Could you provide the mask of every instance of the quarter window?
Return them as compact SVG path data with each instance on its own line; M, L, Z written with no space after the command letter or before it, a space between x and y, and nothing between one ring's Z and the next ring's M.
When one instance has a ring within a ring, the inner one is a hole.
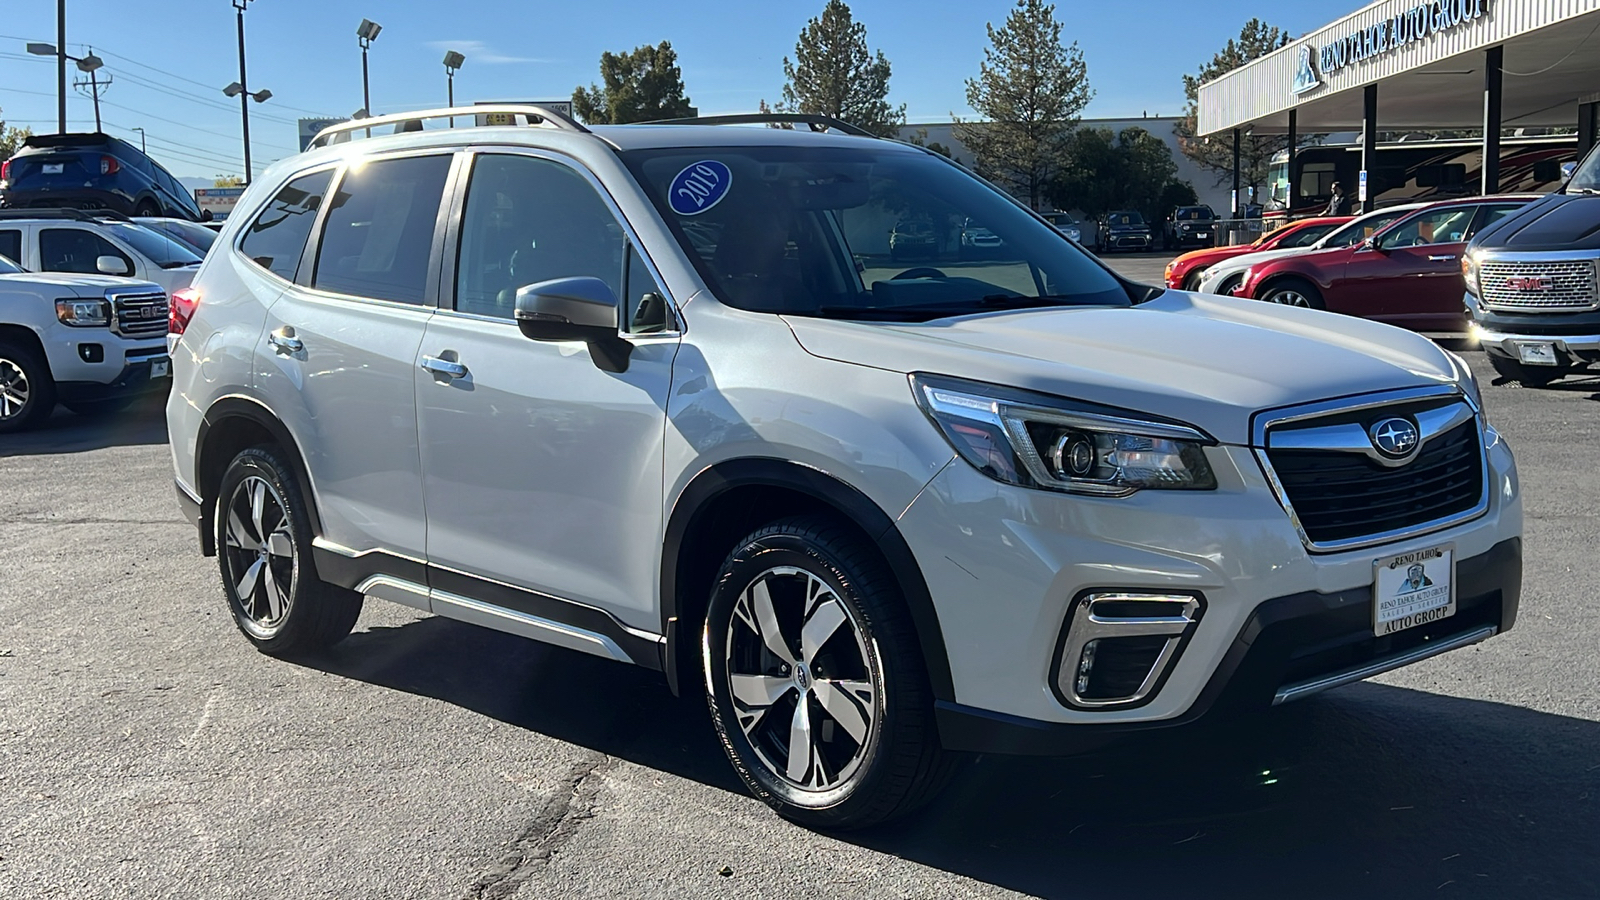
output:
M246 231L240 245L241 251L252 260L282 278L293 281L315 219L332 175L332 169L299 177L290 182L272 199Z
M374 161L349 171L333 197L318 250L313 286L320 289L354 296L413 304L423 303L440 201L451 163L449 154Z
M86 230L74 229L43 229L39 235L39 242L42 271L87 274L98 274L97 259L101 256L113 256L122 259L130 273L135 270L132 259L115 246L98 235Z
M518 288L552 279L585 276L600 278L620 297L626 244L622 228L593 186L573 168L550 160L526 156L486 154L477 158L468 191L457 266L455 309L462 312L511 320ZM660 292L646 274L636 293ZM638 298L632 298L625 322L638 308Z

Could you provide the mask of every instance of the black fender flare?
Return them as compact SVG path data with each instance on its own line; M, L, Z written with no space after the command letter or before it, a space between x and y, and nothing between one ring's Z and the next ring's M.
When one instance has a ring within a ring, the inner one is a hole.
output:
M211 520L214 497L204 496L203 473L217 461L207 457L208 440L212 427L229 419L245 419L262 428L289 456L296 469L304 506L308 513L314 533L322 534L322 525L304 456L297 442L286 426L260 401L241 395L230 395L218 399L204 412L196 435L194 468L197 490L202 493L202 506L199 526L205 555L215 554L214 533Z
M699 472L679 495L668 517L664 535L660 575L661 623L666 640L664 668L674 693L678 693L677 668L680 653L695 653L699 634L679 634L678 563L685 540L699 521L699 516L717 498L731 490L748 486L762 486L788 489L807 496L846 516L871 537L896 579L914 624L935 699L954 702L953 680L937 613L919 564L891 517L862 492L824 471L792 461L772 458L746 458L717 463Z

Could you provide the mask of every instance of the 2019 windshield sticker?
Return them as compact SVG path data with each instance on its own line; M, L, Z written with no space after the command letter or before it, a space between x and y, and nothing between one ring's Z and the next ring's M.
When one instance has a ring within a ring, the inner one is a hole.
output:
M673 179L669 187L669 203L673 211L684 216L698 215L714 207L727 195L732 179L731 170L722 162L715 160L704 160L692 164L679 172Z

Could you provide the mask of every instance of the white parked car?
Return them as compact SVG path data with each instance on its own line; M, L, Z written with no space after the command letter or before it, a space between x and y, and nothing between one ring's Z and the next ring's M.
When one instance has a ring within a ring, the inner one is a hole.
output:
M59 401L81 415L117 410L142 392L165 389L170 383L166 342L168 298L156 284L104 276L26 272L0 254L0 433L19 431L41 422Z
M1360 216L1344 224L1309 246L1249 253L1223 260L1204 271L1198 287L1198 292L1231 295L1237 286L1243 282L1245 274L1250 267L1278 258L1349 246L1360 242L1411 211L1428 204L1417 203L1387 207Z
M0 255L6 255L25 268L42 273L98 274L132 278L159 285L168 295L191 284L202 257L183 244L116 214L66 209L0 210Z
M1283 703L1482 640L1513 626L1520 596L1522 510L1513 454L1489 422L1468 365L1415 333L1348 317L1130 284L1017 202L941 156L813 116L810 131L703 124L584 127L548 109L494 106L383 117L336 126L256 179L172 315L175 381L167 412L180 499L204 553L217 555L225 601L242 633L266 654L308 653L344 638L368 595L664 673L675 692L705 693L724 749L750 790L785 815L817 827L859 827L907 813L938 791L955 751L1064 754L1096 739ZM1004 242L1005 258L963 264L958 241L932 242L911 264L893 262L888 223L972 218ZM361 135L452 115L529 123Z

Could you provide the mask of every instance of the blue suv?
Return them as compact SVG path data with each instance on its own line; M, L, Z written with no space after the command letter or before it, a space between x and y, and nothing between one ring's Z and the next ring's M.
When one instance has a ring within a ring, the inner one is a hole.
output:
M130 216L159 216L204 221L210 218L177 179L130 143L99 132L29 136L22 149L0 167L0 208L55 208L106 209Z

